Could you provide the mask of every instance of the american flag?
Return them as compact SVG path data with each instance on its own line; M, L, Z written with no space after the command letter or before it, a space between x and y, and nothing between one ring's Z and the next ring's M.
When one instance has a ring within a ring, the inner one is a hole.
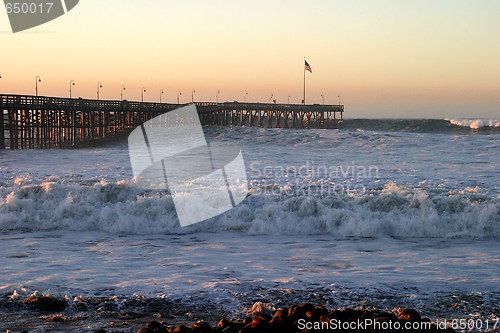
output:
M306 60L305 63L305 70L306 70L312 73L312 70L310 66Z

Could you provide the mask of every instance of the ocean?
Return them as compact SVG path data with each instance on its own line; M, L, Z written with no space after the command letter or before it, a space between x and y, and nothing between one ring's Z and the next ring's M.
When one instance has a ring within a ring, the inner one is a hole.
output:
M481 323L498 321L500 312L500 121L495 119L448 119L438 120L346 119L340 129L269 129L249 127L204 127L208 142L235 143L243 151L250 193L243 202L227 213L181 229L172 199L167 191L141 189L134 182L125 138L95 148L0 151L0 330L29 327L31 332L57 331L59 324L21 306L30 295L50 295L67 303L59 312L74 332L113 326L109 318L119 317L132 322L144 317L144 310L160 316L159 304L170 310L168 320L192 320L249 314L256 305L271 310L307 301L333 308L347 307L385 311L409 307L434 320L474 319ZM122 331L136 332L137 328L123 324ZM473 326L469 331L489 331Z

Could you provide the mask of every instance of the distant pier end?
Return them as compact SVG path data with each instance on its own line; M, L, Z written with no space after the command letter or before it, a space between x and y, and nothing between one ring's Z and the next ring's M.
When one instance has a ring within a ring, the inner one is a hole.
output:
M75 99L39 96L15 95L0 95L0 149L57 148L74 145L88 141L110 137L135 128L145 122L163 113L179 108L186 104L155 103L126 101ZM318 105L226 102L222 103L204 102L195 102L202 125L226 125L251 126L269 128L337 128L343 119L344 105Z

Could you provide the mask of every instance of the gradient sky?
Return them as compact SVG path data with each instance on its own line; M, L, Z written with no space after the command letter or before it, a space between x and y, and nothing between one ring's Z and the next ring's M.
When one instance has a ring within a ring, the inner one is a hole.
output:
M291 103L300 103L302 96L304 55L314 71L307 74L307 103L322 103L321 93L327 104L337 104L339 93L348 118L426 118L467 117L500 118L500 1L399 1L313 1L163 0L81 0L77 7L58 19L24 32L12 34L5 10L0 10L0 93L35 94L35 76L40 75L39 95L68 97L69 81L74 79L73 96L96 98L97 82L102 82L101 99L119 99L121 84L127 86L123 97L130 100L141 100L141 87L146 88L145 101L159 101L160 89L165 91L162 101L176 102L178 90L182 92L181 102L191 101L191 88L196 88L195 100L215 100L216 90L220 89L220 101L243 100L247 90L249 102L268 102L272 93L278 103L286 103L289 95Z

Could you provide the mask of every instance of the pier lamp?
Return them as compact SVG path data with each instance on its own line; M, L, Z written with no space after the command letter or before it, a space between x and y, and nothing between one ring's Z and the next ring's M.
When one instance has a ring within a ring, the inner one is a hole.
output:
M273 93L271 93L270 99L270 103L272 103L273 95Z
M146 91L145 87L142 87L141 94L141 101L144 102L144 94Z
M244 100L246 104L247 101L247 98L248 92L245 92Z
M192 97L192 102L194 102L194 92L196 92L194 88L192 90L192 95L191 93Z
M180 103L180 101L181 91L178 91L178 94L177 99L179 105Z
M123 91L125 91L126 90L125 85L122 85L121 87L121 91L120 98L121 96L121 101L123 101Z
M338 95L339 101L339 105L341 105L341 99L340 94Z
M74 80L71 80L69 86L69 97L72 98L72 86L76 85L75 84Z
M220 92L221 91L217 90L216 99L217 104L219 100L219 96Z
M36 92L36 96L38 96L38 82L42 82L40 76L37 76L36 79L36 87L35 85Z
M290 104L290 97L292 96L288 95L288 104Z
M322 99L323 103L323 106L325 104L324 101L324 94L321 94Z
M97 86L97 100L101 99L100 98L100 88L102 88L102 85L100 81Z
M162 102L162 94L164 93L163 89L160 89L160 97L159 100L161 104Z

